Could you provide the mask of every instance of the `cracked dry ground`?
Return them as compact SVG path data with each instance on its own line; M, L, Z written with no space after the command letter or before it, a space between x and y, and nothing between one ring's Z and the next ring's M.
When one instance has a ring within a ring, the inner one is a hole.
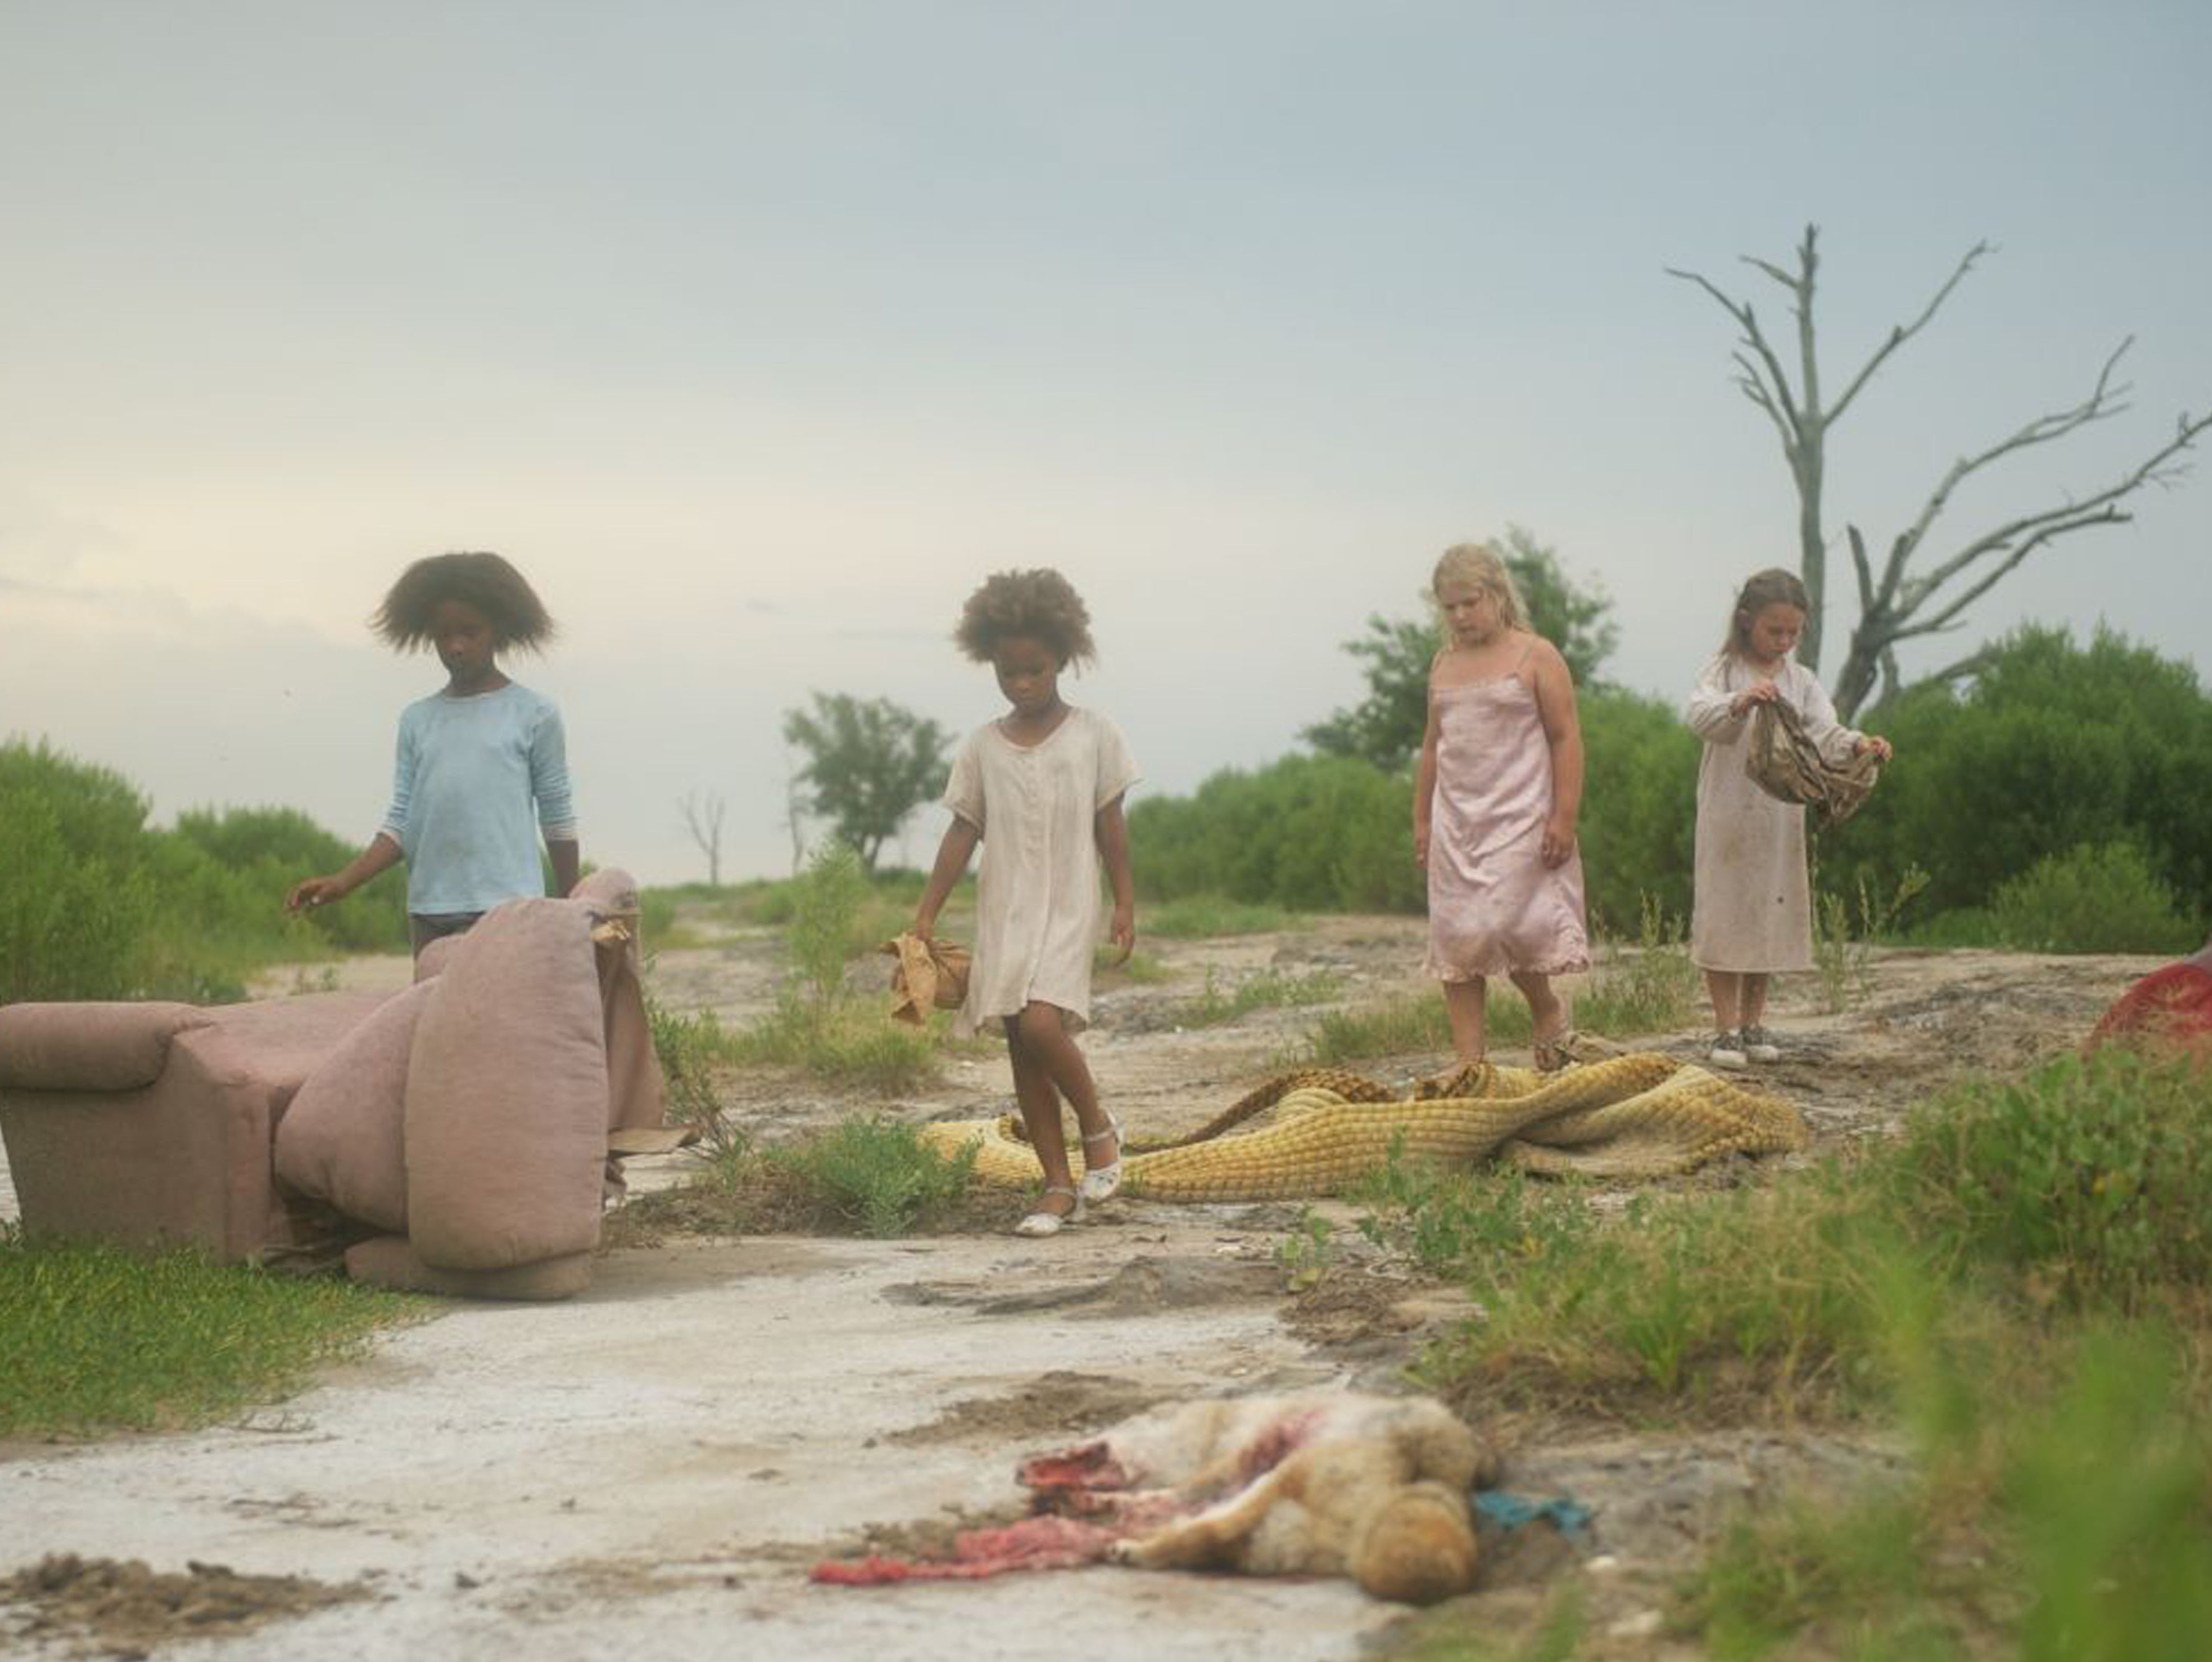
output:
M1099 1569L863 1591L809 1586L803 1571L821 1556L931 1550L961 1524L1008 1516L1018 1454L1073 1439L1152 1402L1212 1392L1392 1385L1424 1343L1471 1313L1462 1294L1414 1278L1340 1226L1337 1261L1318 1287L1292 1294L1277 1253L1300 1221L1292 1206L1179 1206L1127 1200L1047 1243L979 1234L894 1241L676 1237L606 1254L587 1295L560 1306L456 1305L289 1402L199 1434L0 1448L12 1502L0 1515L0 1632L26 1657L161 1653L295 1659L304 1647L362 1659L493 1656L525 1644L542 1656L1013 1658L1074 1647L1106 1659L1347 1659L1389 1647L1402 1616L1341 1582L1272 1582ZM1899 1453L1878 1437L1799 1429L1662 1435L1559 1422L1496 1426L1516 1492L1571 1495L1596 1514L1591 1538L1571 1544L1536 1531L1493 1546L1468 1618L1503 1635L1531 1623L1559 1577L1583 1578L1593 1637L1578 1654L1626 1658L1695 1655L1656 1629L1665 1589L1732 1507L1796 1486L1839 1489L1896 1467ZM1814 986L1784 982L1776 1011L1796 1046L1766 1077L1808 1113L1819 1149L1880 1133L1943 1077L2066 1049L2145 961L1893 952L1877 955L1866 1000L1842 1016L1814 1013ZM1316 1012L1263 1009L1222 1028L1180 1028L1178 1009L1206 986L1261 970L1336 974L1340 1004L1419 988L1418 921L1331 918L1291 933L1146 945L1170 977L1139 986L1103 976L1088 1050L1104 1090L1133 1129L1169 1133L1196 1125L1282 1064ZM770 1140L863 1112L969 1116L1007 1106L1003 1061L955 1058L940 1087L887 1104L762 1071L732 1082L732 1110ZM653 978L665 1003L740 1021L768 1005L776 957L769 937L662 954ZM21 1580L51 1554L76 1555L76 1596L136 1559L179 1592L170 1620L147 1608L126 1640L68 1618ZM232 1579L297 1577L281 1609L226 1623L190 1596L191 1577L219 1568ZM1407 1055L1367 1065L1394 1083L1433 1069L1441 1058ZM369 960L344 967L349 981L404 980L404 965ZM1688 1029L1636 1042L1688 1056L1698 1036ZM1684 1184L1761 1179L1740 1168Z

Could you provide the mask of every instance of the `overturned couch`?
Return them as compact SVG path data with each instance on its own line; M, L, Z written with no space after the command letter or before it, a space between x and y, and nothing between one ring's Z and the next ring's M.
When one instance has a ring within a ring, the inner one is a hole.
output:
M349 1276L381 1285L480 1297L556 1298L586 1287L617 1156L673 1146L642 1000L635 884L625 873L602 870L563 900L519 900L497 907L465 935L434 943L417 963L416 984L395 996L330 993L207 1009L176 1004L23 1004L0 1009L0 1125L27 1234L149 1247L194 1246L222 1261L257 1261L340 1248Z

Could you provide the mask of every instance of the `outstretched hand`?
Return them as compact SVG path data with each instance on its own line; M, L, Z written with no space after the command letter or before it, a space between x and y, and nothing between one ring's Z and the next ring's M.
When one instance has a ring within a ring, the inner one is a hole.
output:
M286 909L292 912L314 908L342 898L347 891L338 878L332 876L319 876L304 880L294 887L287 896Z

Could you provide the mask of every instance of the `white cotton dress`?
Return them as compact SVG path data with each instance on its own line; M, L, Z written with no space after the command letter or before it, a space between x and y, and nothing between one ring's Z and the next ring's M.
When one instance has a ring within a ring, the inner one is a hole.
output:
M1035 746L1017 746L994 721L972 732L957 756L943 799L945 806L982 833L974 956L965 1002L955 1017L954 1030L963 1036L1040 1000L1066 1011L1071 1031L1087 1026L1091 968L1097 940L1101 885L1094 817L1139 778L1125 740L1110 719L1094 711L1074 707L1054 731Z
M1691 955L1699 967L1726 973L1767 973L1811 969L1814 966L1804 808L1771 797L1749 777L1745 765L1751 716L1732 714L1733 698L1766 677L1731 652L1722 652L1707 664L1688 699L1686 719L1705 743L1698 776ZM1826 760L1838 765L1848 761L1863 735L1839 724L1832 701L1812 672L1792 658L1772 678Z

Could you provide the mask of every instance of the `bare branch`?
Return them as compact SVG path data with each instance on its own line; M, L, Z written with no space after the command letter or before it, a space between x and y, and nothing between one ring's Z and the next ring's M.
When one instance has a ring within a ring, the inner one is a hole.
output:
M1827 412L1827 420L1832 423L1843 414L1878 368L1895 350L1924 327L1980 258L1992 249L1985 240L1969 249L1917 318L1908 325L1894 326L1888 337L1862 367Z
M1799 407L1788 377L1759 326L1751 305L1734 300L1703 275L1674 268L1664 268L1667 274L1692 283L1705 290L1738 323L1745 344L1757 354L1771 379L1771 386L1792 437L1788 442L1793 446L1804 429Z
M2171 438L2150 456L2107 487L2087 497L2021 517L1972 541L1914 587L1923 597L1986 555L2002 549L2016 537L2054 523L2081 518L2081 524L2091 523L2103 510L2148 483L2171 483L2184 470L2169 464L2179 453L2192 447L2197 437L2212 425L2212 415L2191 419L2184 414ZM1986 454L1992 458L2014 446L1999 446Z

